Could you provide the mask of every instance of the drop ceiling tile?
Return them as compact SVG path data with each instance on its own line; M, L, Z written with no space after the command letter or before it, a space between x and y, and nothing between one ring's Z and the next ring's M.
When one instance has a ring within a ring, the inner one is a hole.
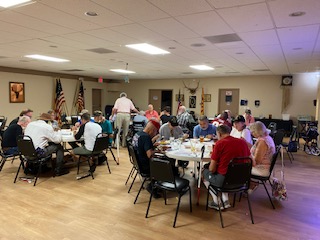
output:
M265 0L226 0L207 0L210 4L216 8L224 8L235 7L239 6L252 4L255 3L265 2Z
M264 30L273 29L273 23L266 4L264 3L256 4L232 8L228 8L222 9L217 10L218 13L227 24L236 32L244 32Z
M132 21L141 22L154 20L169 17L169 15L152 4L145 0L123 0L119 1L109 0L91 0L94 2L126 18L131 20Z
M187 38L193 38L198 37L200 36L196 34L179 22L172 18L165 18L167 19L163 19L154 21L152 21L141 23L145 26L150 29L156 30L157 32L158 33L163 35L173 40L175 40Z
M190 0L173 0L175 1L169 0L149 0L152 4L156 6L160 9L172 16L177 16L193 14L194 13L205 12L213 8L204 0L196 0L198 1Z
M176 18L177 20L186 26L193 31L197 33L201 36L207 36L220 35L224 34L235 33L234 32L224 20L214 11L210 11L208 12L195 14L177 17Z
M239 37L249 46L259 46L268 45L279 44L277 33L275 30L266 30L264 31L259 31L242 33L238 33Z
M293 43L308 42L315 42L317 38L319 31L319 25L312 25L308 26L294 27L286 28L282 28L277 30L282 45Z
M99 29L87 31L83 32L85 33L101 39L115 43L118 45L123 45L136 43L140 43L140 41L139 40L121 33L105 28L100 28L102 29Z
M299 0L277 0L273 1L267 1L274 20L277 28L282 28L280 27L302 26L312 24L320 24L320 1L316 0L307 0L303 1ZM296 12L301 12L299 11L306 12L306 14L302 16L298 17L290 17L289 14Z

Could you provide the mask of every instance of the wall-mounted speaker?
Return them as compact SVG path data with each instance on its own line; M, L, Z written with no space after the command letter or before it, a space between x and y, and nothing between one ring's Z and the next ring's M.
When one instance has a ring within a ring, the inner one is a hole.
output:
M293 77L290 75L285 75L287 76L282 76L282 80L281 85L284 86L292 86Z

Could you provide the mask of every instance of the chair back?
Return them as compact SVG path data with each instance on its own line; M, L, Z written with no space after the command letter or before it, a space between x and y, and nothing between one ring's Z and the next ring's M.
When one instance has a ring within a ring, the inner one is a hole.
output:
M108 148L109 142L109 135L105 133L99 133L96 137L96 138L93 150L93 154L97 154L102 152L104 150Z
M138 156L136 150L134 148L131 143L128 146L129 155L131 156L132 163L139 173L140 173L140 167L139 169L138 158L137 160Z
M282 144L283 140L285 134L283 130L277 130L274 135L274 138L273 138L275 146L278 146Z
M7 119L5 116L0 116L0 131L3 131L5 127Z
M229 163L227 172L224 181L222 188L228 190L238 189L240 188L244 190L245 190L249 189L251 176L252 163L252 159L249 157L236 157L238 158L233 158Z
M28 159L30 160L39 158L37 156L37 155L33 142L30 136L26 135L19 135L17 138L17 144L19 151L20 155L22 155Z
M145 125L145 121L133 121L133 125L132 123L133 129L133 134L135 134L135 133L143 130L146 124Z
M171 183L175 185L175 178L173 172L172 166L170 161L166 159L162 159L154 157L153 156L150 160L150 172L151 178L157 181L162 182L167 182Z
M126 142L128 153L129 159L132 164L133 164L132 154L132 150L130 150L130 146L132 146L132 138L127 136L126 138Z
M277 123L273 122L270 122L267 128L270 130L269 136L270 134L270 136L274 136L275 132L276 134L277 128Z
M276 148L276 152L273 154L270 166L269 173L269 177L270 177L275 165L277 159L281 148L281 146L277 146Z
M290 141L298 141L298 137L297 126L293 125L292 128L292 130L290 136Z

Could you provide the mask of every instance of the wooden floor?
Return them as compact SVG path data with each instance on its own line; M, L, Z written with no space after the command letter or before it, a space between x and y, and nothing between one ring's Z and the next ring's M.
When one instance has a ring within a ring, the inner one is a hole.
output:
M273 210L262 185L251 197L255 225L251 224L246 199L242 199L236 206L223 212L225 228L221 229L218 211L213 210L205 211L205 190L202 186L200 206L196 206L196 194L195 183L188 170L185 176L191 180L193 188L193 212L189 213L187 196L183 196L176 229L172 226L177 199L172 194L168 201L169 205L165 206L163 199L157 199L152 202L150 212L150 217L146 219L145 214L149 195L144 189L139 198L137 204L133 204L140 182L136 181L130 194L126 193L129 187L124 185L131 167L125 149L121 149L119 166L108 156L112 174L109 174L105 165L97 167L94 181L90 178L76 180L75 168L67 175L59 177L41 176L36 187L27 182L20 181L13 185L13 180L20 161L7 162L0 174L0 239L65 239L122 239L175 239L239 239L320 239L320 186L319 182L320 168L320 157L310 156L301 151L295 154L295 161L291 164L285 154L286 171L285 175L289 199L284 202L274 201L277 210ZM279 169L279 160L275 168ZM88 166L82 166L85 171Z

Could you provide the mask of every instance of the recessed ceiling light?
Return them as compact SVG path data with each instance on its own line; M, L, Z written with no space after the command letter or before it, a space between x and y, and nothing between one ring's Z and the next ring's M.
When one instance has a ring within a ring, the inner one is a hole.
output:
M288 15L291 17L297 17L302 16L306 14L306 12L300 11L296 11L298 12L294 12Z
M132 74L136 72L132 71L131 71L123 69L110 69L110 71L122 73L128 74Z
M301 50L303 48L298 48L300 47L296 48L291 49L293 50Z
M145 53L153 55L164 54L169 54L171 53L167 51L154 46L146 43L142 43L140 44L135 44L125 45L126 47L134 49Z
M169 47L168 49L172 50L177 48L175 47Z
M35 54L31 55L25 55L24 57L40 60L42 60L54 62L69 62L70 60L58 58L47 56Z
M195 47L201 47L206 46L206 44L200 43L193 43L195 44L191 44L190 46Z
M237 55L241 55L245 53L242 52L236 52Z
M84 13L86 14L84 15L92 17L98 16L98 14L97 13L92 11L89 11Z
M215 69L206 65L190 65L189 67L199 70L213 70Z
M34 1L30 0L0 0L0 7L7 8L18 5L26 3L30 3L28 2L32 3Z

